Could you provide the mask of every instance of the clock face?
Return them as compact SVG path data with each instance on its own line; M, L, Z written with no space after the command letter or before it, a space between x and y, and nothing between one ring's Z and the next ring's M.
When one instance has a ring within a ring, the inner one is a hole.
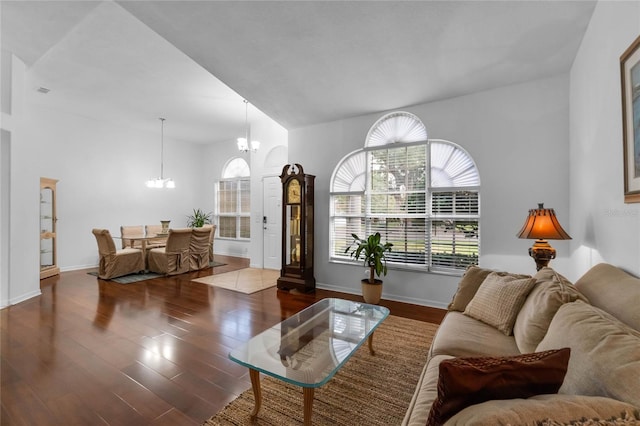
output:
M287 204L299 204L301 199L301 190L300 186L299 181L294 179L289 182L287 190Z

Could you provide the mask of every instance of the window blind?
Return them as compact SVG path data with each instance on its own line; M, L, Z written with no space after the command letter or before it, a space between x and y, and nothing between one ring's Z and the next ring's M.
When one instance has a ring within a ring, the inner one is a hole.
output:
M361 238L376 232L381 232L383 242L393 243L393 249L387 256L388 261L399 267L405 265L437 271L461 270L472 264L477 264L479 252L479 174L471 157L456 144L441 140L416 142L416 137L423 134L409 116L392 115L389 123L376 123L369 136L373 138L367 149L357 151L345 157L335 169L331 180L330 235L330 255L332 259L346 261L350 259L345 250L353 242L352 233ZM397 135L405 135L408 143L397 143ZM411 128L403 130L397 127L408 123Z

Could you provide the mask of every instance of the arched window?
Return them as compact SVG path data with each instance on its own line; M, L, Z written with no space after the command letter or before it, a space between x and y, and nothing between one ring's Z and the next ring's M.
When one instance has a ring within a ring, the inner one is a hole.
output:
M250 239L250 170L249 166L245 160L241 158L234 158L227 162L222 173L222 179L216 183L216 220L218 235L221 238L238 239Z
M332 260L345 261L351 260L344 251L352 241L351 233L361 237L377 232L382 233L383 241L393 243L393 251L387 256L392 266L442 271L460 270L478 262L479 248L479 202L480 180L474 161L466 151L455 143L443 140L429 140L424 126L417 116L405 112L394 112L383 117L374 124L368 133L364 148L345 156L335 168L330 183L331 208L330 213L330 256Z

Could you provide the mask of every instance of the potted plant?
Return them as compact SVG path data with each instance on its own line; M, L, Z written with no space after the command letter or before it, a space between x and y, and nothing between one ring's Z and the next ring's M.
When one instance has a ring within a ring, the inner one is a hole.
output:
M192 215L187 215L187 227L194 228L201 227L206 224L211 224L211 219L212 213L205 213L200 209L194 209Z
M354 241L345 249L345 253L350 251L350 256L357 260L363 257L365 266L370 268L369 279L362 279L362 291L364 299L366 303L377 304L380 300L382 292L382 280L374 278L376 274L379 277L387 274L386 258L385 253L391 251L393 244L389 243L381 243L381 236L379 232L370 235L365 239L359 238L356 234L352 234Z

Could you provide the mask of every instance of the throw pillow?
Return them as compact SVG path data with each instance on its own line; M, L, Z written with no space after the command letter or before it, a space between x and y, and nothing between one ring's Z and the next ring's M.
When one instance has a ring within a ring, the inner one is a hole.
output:
M587 301L569 281L551 268L545 267L535 274L536 284L526 299L516 318L514 325L513 332L517 346L522 353L533 352L544 337L554 315L563 304L581 300Z
M577 301L562 305L552 320L546 335L537 347L537 351L568 347L572 348L572 355L564 382L559 393L605 396L640 407L639 379L640 375L640 332L631 328L604 311L587 303Z
M480 286L489 274L493 272L502 276L512 276L520 278L529 278L529 275L512 274L505 272L500 272L489 269L482 268L472 265L467 268L458 285L457 291L454 295L452 300L448 307L448 310L455 311L464 312L468 304L472 299Z
M511 334L516 317L522 306L527 296L535 284L536 280L532 278L519 278L512 276L502 276L494 272L489 274L465 309L464 314L493 326L495 327L506 335Z
M468 406L491 400L526 398L536 395L556 393L562 384L570 356L570 348L507 357L455 358L441 361L439 365L438 394L431 408L426 426L436 426L442 424L459 411Z

